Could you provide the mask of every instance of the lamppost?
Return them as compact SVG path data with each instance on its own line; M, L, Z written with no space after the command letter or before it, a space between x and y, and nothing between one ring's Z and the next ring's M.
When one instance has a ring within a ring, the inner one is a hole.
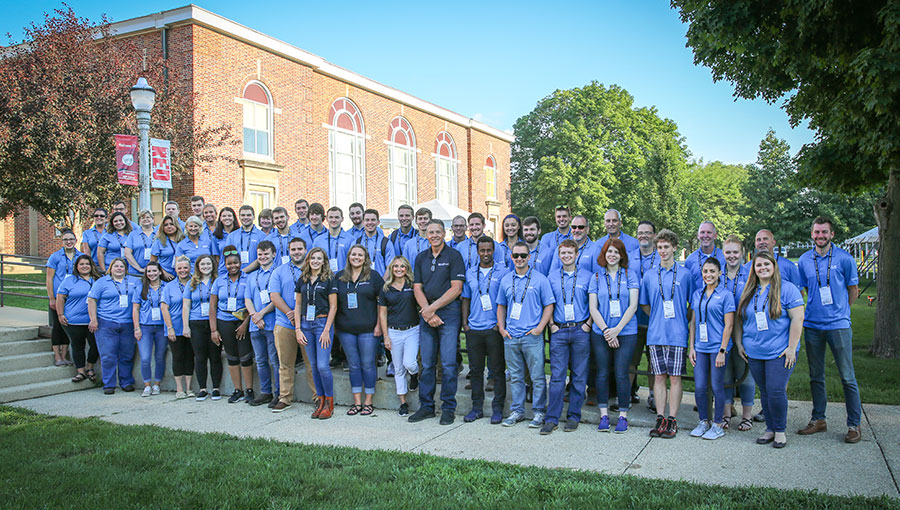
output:
M151 210L150 195L150 168L149 143L150 113L155 103L155 90L150 86L144 77L140 77L135 85L130 90L132 104L136 111L137 123L139 134L140 153L139 158L140 179L139 210Z

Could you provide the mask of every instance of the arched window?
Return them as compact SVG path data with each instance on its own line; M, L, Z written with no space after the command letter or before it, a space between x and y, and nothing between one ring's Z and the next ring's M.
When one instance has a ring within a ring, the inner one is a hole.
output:
M242 96L243 100L243 152L248 155L253 155L271 158L273 153L272 147L273 117L272 99L270 93L262 83L252 80L245 88Z
M416 143L415 134L410 124L405 118L397 116L389 124L388 142L389 148L389 180L390 210L395 211L401 205L407 205L414 206L417 202L416 155Z
M456 147L455 143L451 135L447 131L442 131L436 136L434 153L436 174L436 195L437 199L454 206L458 206L458 182L457 178L458 172L458 163Z
M356 105L349 98L339 98L332 103L328 116L329 140L329 163L331 204L340 207L346 214L350 204L355 202L366 203L365 178L365 131L362 117Z
M497 167L496 162L493 156L489 155L486 159L484 166L485 176L486 198L490 198L497 199Z

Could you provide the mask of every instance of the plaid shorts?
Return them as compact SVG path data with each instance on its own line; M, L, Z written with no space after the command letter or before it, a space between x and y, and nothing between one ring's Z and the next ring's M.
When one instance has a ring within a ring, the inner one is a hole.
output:
M682 376L685 372L685 347L657 345L649 346L651 372L656 375Z

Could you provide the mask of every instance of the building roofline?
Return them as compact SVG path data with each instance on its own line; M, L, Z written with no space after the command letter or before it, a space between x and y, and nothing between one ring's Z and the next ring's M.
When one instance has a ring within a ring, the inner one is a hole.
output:
M514 135L421 99L331 63L319 56L308 52L268 35L235 22L191 3L186 6L113 23L110 28L112 36L121 36L154 30L177 25L196 24L299 63L309 66L316 72L332 77L414 108L421 110L458 125L477 130L510 143L515 139Z

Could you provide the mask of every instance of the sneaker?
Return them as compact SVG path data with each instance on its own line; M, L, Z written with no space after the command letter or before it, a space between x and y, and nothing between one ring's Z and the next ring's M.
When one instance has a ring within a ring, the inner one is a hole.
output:
M160 389L159 385L158 384L156 385L152 385L151 390L151 394L154 395L160 395L161 390Z
M657 415L656 425L650 430L649 435L651 437L660 437L662 432L665 431L667 426L666 422L666 418L661 415Z
M443 410L440 420L440 425L449 425L455 422L455 415L454 411L448 410Z
M272 412L275 413L279 413L291 407L290 403L285 403L281 401L276 401L275 405L272 408Z
M631 396L631 402L632 404L636 404L640 402L640 399L637 393L633 393Z
M725 434L724 428L718 424L713 424L701 437L706 440L714 440L723 437Z
M245 395L243 401L249 404L250 403L254 400L255 400L255 394L254 389L250 388L245 391Z
M609 432L610 428L610 423L608 415L602 415L600 421L598 425L598 431L603 432Z
M422 421L426 419L433 418L436 416L435 412L433 409L422 407L420 407L416 412L409 416L408 421L414 423Z
M711 426L710 422L707 420L700 420L695 428L690 432L690 436L695 437L703 437L706 432L710 430Z
M229 398L227 402L230 403L235 403L242 399L244 395L243 391L239 389L235 389Z
M502 423L503 419L502 415L502 411L497 410L493 412L490 419L490 424L494 425Z
M410 377L408 387L409 391L415 391L418 387L419 383L419 379L418 374L412 374Z
M540 435L549 435L558 428L558 424L551 422L545 422L540 430Z
M481 410L472 409L464 418L464 422L469 423L473 422L478 419L482 418L484 415L483 411Z
M574 420L569 419L571 420L567 420L566 424L564 427L564 432L570 432L574 431L578 428L579 424L579 422Z
M189 390L188 389L185 393L185 398L192 398L196 397L195 393L193 391Z
M526 419L523 413L518 411L512 411L507 418L502 421L502 425L506 427L510 427Z
M529 428L539 428L543 425L545 421L546 413L542 412L536 412L532 420L529 424Z
M220 390L216 388L212 390L211 396L211 400L220 400L222 397Z
M387 377L394 377L395 374L394 369L393 363L389 363L385 373L386 378Z
M203 401L207 399L209 395L206 389L200 389L199 393L196 396L196 401Z
M660 432L660 437L665 438L675 438L678 429L677 426L677 422L676 418L670 416L666 420L666 426L665 430Z
M182 391L178 391L175 395L176 400L180 400L186 398L187 398L187 393L186 393Z
M341 362L342 370L345 372L349 372L349 365L347 361L346 360Z
M142 392L141 396L143 397L147 397L151 396L152 392L152 390L150 386L145 386Z
M628 421L626 417L620 416L618 419L617 424L614 430L615 433L625 433L628 429Z
M248 403L252 406L258 406L269 403L273 401L273 395L269 393L261 393L260 395Z
M408 404L406 403L402 403L399 407L398 411L398 415L402 417L405 417L409 415L409 411Z

